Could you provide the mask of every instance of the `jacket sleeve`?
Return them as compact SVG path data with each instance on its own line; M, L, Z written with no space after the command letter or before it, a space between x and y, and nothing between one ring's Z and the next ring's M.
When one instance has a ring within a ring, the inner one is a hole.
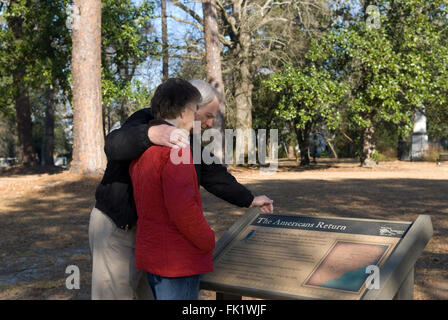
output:
M202 206L200 202L198 202L196 193L197 183L195 170L192 162L185 164L181 163L176 165L172 163L169 158L162 171L162 183L165 205L168 211L170 218L182 234L198 248L203 251L210 251L214 249L215 243L214 231L209 226L203 215ZM190 152L189 147L182 149L182 152Z
M142 154L152 145L148 137L149 121L153 119L152 114L148 109L141 109L129 117L122 127L111 132L107 136L105 142L105 147L104 149L108 160L119 162L131 161L138 158Z
M246 187L241 184L228 172L226 167L220 164L206 164L202 162L200 166L201 173L201 184L207 191L224 200L234 205L249 208L254 198L253 194Z

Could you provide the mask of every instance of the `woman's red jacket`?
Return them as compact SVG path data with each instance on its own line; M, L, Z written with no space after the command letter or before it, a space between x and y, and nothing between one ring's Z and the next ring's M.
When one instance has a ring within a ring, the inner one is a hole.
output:
M132 162L129 169L132 183L138 218L137 223L137 232L135 253L137 269L144 270L151 273L166 277L174 277L187 276L214 271L212 261L215 242L214 232L208 224L203 215L202 202L190 147L175 151L178 155L173 162L170 157L171 147L152 146L138 159ZM177 163L176 159L190 159L189 163Z

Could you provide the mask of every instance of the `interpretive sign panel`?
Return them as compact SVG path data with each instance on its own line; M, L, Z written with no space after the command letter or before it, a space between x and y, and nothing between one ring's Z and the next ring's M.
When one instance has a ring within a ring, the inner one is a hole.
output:
M278 298L359 299L366 293L366 280L369 276L369 266L377 266L379 271L400 242L406 235L413 222L401 222L358 219L334 218L327 217L323 218L311 216L251 213L252 215L244 217L244 221L236 225L217 245L214 261L215 272L203 276L201 288L218 291L245 293L252 296Z

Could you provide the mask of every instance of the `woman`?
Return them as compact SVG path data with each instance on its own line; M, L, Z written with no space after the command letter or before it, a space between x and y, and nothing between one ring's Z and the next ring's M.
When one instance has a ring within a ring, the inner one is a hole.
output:
M200 274L213 271L212 259L215 242L214 233L203 216L202 203L190 146L174 151L179 153L176 157L191 160L179 163L170 159L172 148L161 146L152 146L137 160L131 163L130 170L138 216L136 246L135 252L137 269L146 270L149 283L153 291L155 299L198 299ZM172 125L189 133L192 129L195 111L201 100L201 96L198 90L188 82L181 79L169 79L157 88L151 103L153 114L158 122Z

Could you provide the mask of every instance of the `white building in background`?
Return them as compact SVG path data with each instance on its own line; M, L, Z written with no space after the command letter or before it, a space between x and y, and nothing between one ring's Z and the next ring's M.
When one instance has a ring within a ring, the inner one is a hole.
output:
M8 158L0 158L0 167L8 167L14 165L18 163L18 159L16 158L6 157Z
M422 160L429 147L428 143L427 126L426 127L427 119L423 112L417 111L415 116L414 127L412 138L411 155L411 161L418 160Z
M59 156L61 157L56 157L54 160L54 165L57 166L66 166L67 164L67 158L64 156Z

